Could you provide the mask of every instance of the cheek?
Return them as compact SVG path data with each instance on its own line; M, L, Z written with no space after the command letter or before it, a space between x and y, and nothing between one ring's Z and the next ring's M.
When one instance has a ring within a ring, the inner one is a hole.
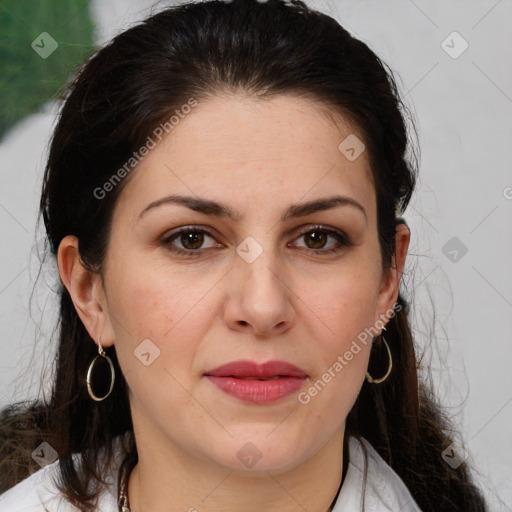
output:
M366 270L357 268L343 269L338 273L334 273L328 278L316 283L314 292L304 296L308 297L306 303L310 311L308 314L311 318L315 317L321 320L324 339L328 340L333 350L342 350L347 343L354 339L367 328L371 326L377 309L378 287L378 276L370 274L367 266Z
M190 388L193 377L193 363L198 347L198 340L202 339L203 326L196 318L204 318L207 313L201 306L200 297L205 294L196 288L183 287L174 279L163 279L163 272L156 273L142 272L137 275L131 274L129 279L123 278L110 298L111 308L109 312L114 326L116 351L121 369L137 407L143 408L151 416L160 416L163 423L177 417L180 411L194 409L190 394L185 391Z
M202 306L201 298L206 292L198 286L183 285L179 277L165 277L165 271L145 271L111 274L109 300L109 314L114 328L116 349L123 372L130 373L132 369L140 371L140 364L150 363L147 367L152 371L146 376L152 380L162 377L160 370L168 370L182 382L190 378L191 365L196 348L197 340L201 339L202 325L197 319L206 317L207 313Z
M355 402L359 393L364 380L370 353L372 338L365 330L369 327L372 314L367 301L362 298L360 300L346 301L337 297L332 297L333 301L339 301L329 309L329 315L326 320L335 334L330 334L319 341L322 348L317 352L322 362L319 366L317 372L311 376L309 385L298 398L308 412L311 431L326 429L331 432L338 428L341 420L345 419Z
M377 304L379 277L378 272L369 272L374 262L370 263L361 258L352 265L347 265L339 271L316 283L315 292L309 296L304 312L311 320L310 329L312 338L318 343L319 349L317 353L322 363L317 373L312 375L311 384L303 398L302 403L310 401L314 411L318 411L318 422L326 420L324 411L331 411L328 415L334 426L341 417L346 416L356 399L364 379L369 359L372 339L372 326ZM321 319L319 331L318 318Z
M138 262L132 262L127 258L124 262L123 268L112 269L109 287L109 309L112 314L113 320L119 322L121 331L117 330L123 338L127 337L134 342L140 341L145 338L154 338L156 343L173 338L172 333L183 329L182 325L188 323L192 316L197 317L197 312L210 284L208 280L194 278L169 266L153 265L147 261Z

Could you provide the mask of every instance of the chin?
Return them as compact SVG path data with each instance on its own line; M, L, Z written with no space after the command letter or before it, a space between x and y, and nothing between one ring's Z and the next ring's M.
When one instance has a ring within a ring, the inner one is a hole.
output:
M249 476L268 476L268 472L276 474L283 473L295 468L302 460L307 458L306 454L298 453L297 446L301 446L301 443L290 443L290 438L281 440L276 436L272 441L269 435L265 434L250 436L245 435L243 440L238 442L232 438L230 445L225 447L221 454L217 454L220 458L214 457L217 463L229 470L237 474Z

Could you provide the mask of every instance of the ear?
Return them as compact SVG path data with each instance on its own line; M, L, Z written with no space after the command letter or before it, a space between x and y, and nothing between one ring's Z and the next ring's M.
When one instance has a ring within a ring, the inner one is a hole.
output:
M62 239L58 249L57 260L60 276L70 295L77 313L88 332L96 343L99 338L103 347L111 346L114 342L113 332L106 309L105 295L100 275L88 269L83 262L79 254L77 237L69 235Z
M393 308L398 298L399 290L399 286L403 271L410 240L410 231L404 219L399 219L396 226L395 243L395 251L392 258L391 266L384 274L382 281L378 299L378 304L377 313L379 316L374 320L388 318L390 312Z

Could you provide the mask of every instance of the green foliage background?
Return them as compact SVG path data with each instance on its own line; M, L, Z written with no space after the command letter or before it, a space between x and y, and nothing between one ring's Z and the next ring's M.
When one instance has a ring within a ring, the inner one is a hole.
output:
M58 96L60 90L88 54L94 50L93 32L94 28L89 12L89 0L1 0L0 5L0 137L4 136L9 127L29 114L38 111L43 104ZM58 42L58 48L45 60L33 50L31 44L42 32L47 32Z

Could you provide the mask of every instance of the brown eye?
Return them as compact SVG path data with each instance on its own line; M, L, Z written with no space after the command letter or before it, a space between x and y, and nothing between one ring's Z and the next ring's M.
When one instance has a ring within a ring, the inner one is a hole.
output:
M190 232L180 233L179 239L183 246L187 249L199 249L204 242L204 234L200 232L194 231L195 232Z
M203 251L216 245L215 243L210 245L209 247L203 247L208 237L214 241L216 241L208 231L201 229L188 227L185 227L167 236L162 240L162 244L177 254L196 256L200 255Z
M324 232L314 230L316 231L311 231L307 233L304 237L309 248L314 249L320 249L324 247L328 239L328 235ZM312 242L310 246L308 243L308 240Z
M298 239L298 240L302 239L306 242L304 246L295 246L301 248L308 249L314 253L312 254L327 254L340 252L344 248L353 246L353 244L347 235L342 232L321 226L312 226L314 227L309 227L302 231ZM327 245L330 238L331 238L337 241L337 245Z

